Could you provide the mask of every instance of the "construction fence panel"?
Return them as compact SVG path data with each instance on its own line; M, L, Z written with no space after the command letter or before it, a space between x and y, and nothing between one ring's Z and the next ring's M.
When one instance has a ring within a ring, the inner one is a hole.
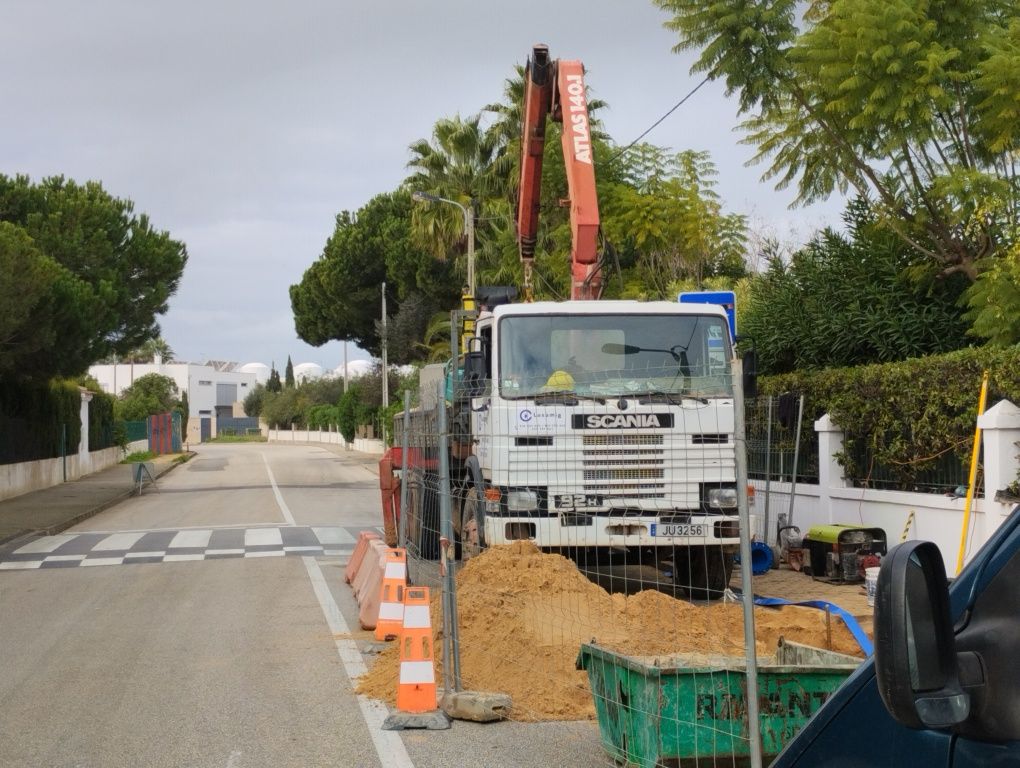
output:
M403 503L399 525L411 583L433 587L433 628L444 646L443 675L447 689L493 691L511 695L513 720L528 721L597 719L606 761L644 766L752 764L777 753L852 669L852 665L816 680L780 654L781 639L818 647L832 629L822 612L806 608L754 609L740 597L750 593L751 555L738 567L741 546L749 555L754 524L742 524L736 503L746 504L746 464L738 481L738 454L747 448L738 436L739 378L731 374L731 362L715 360L713 365L678 372L676 364L572 373L513 385L531 396L505 397L492 382L465 384L458 372L448 372L448 383L394 420L394 445L402 452ZM852 652L856 643L837 628L837 648Z

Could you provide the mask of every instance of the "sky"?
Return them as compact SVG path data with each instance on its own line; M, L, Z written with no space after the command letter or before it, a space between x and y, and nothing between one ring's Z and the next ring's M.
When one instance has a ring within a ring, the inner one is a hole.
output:
M552 57L583 60L592 96L609 102L599 115L607 132L622 145L636 138L701 81L689 71L695 55L672 53L676 35L662 27L668 16L646 0L517 0L511 3L486 0L337 0L333 2L248 0L89 0L4 0L0 36L0 173L101 180L109 193L135 201L135 210L187 245L189 260L179 287L160 323L164 337L181 361L224 360L285 364L287 357L333 369L344 361L343 342L311 347L297 338L287 290L320 255L340 210L357 210L377 194L394 190L407 175L408 145L429 135L436 120L457 114L468 116L502 97L503 84L538 42L548 44ZM800 243L819 227L839 224L840 200L789 210L794 194L761 181L762 166L746 167L754 151L741 143L735 98L725 96L723 84L710 82L644 139L662 147L708 150L719 171L717 188L726 210L746 214L753 231ZM349 360L368 357L351 344Z

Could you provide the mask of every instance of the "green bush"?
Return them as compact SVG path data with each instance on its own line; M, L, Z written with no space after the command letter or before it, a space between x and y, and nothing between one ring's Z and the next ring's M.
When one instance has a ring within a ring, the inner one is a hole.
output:
M63 440L65 453L76 453L80 439L80 393L77 383L68 380L55 379L46 383L0 381L0 463L14 463L59 457Z
M101 392L93 392L93 396L89 406L89 447L91 451L126 445L126 435L121 422L115 421L114 412L115 399L111 395Z
M871 468L857 465L855 458L867 447L875 462L887 468L903 486L909 486L919 472L932 469L947 456L954 456L961 462L968 462L971 450L983 370L991 372L987 408L1004 398L1020 404L1020 347L998 348L982 347L893 363L777 375L761 379L761 393L775 395L786 391L805 394L805 424L809 426L826 412L845 432L844 451L838 458L848 478L858 480L868 477Z

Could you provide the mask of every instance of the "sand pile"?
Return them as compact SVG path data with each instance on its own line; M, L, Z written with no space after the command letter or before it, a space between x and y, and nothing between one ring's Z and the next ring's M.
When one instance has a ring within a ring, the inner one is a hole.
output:
M512 719L526 721L592 718L595 714L585 672L574 669L580 644L591 641L632 656L721 654L742 657L744 648L742 606L731 604L695 605L652 590L629 596L610 594L584 577L570 560L558 555L544 554L529 541L494 548L469 561L457 576L462 678L465 689L505 692L513 698ZM758 653L762 656L774 653L779 637L819 647L826 646L825 613L809 608L788 607L780 609L755 609ZM394 645L386 649L360 683L357 692L393 703L398 679L398 652ZM840 621L832 621L833 650L860 656L859 646ZM437 649L441 648L441 619L438 590L433 594L432 617Z

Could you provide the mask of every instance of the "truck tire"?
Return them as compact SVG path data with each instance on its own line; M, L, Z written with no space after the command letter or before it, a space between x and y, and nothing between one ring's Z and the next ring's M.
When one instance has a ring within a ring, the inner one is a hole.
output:
M714 600L721 599L728 587L733 565L733 557L716 548L696 548L691 550L690 557L689 586L685 585L690 600Z

